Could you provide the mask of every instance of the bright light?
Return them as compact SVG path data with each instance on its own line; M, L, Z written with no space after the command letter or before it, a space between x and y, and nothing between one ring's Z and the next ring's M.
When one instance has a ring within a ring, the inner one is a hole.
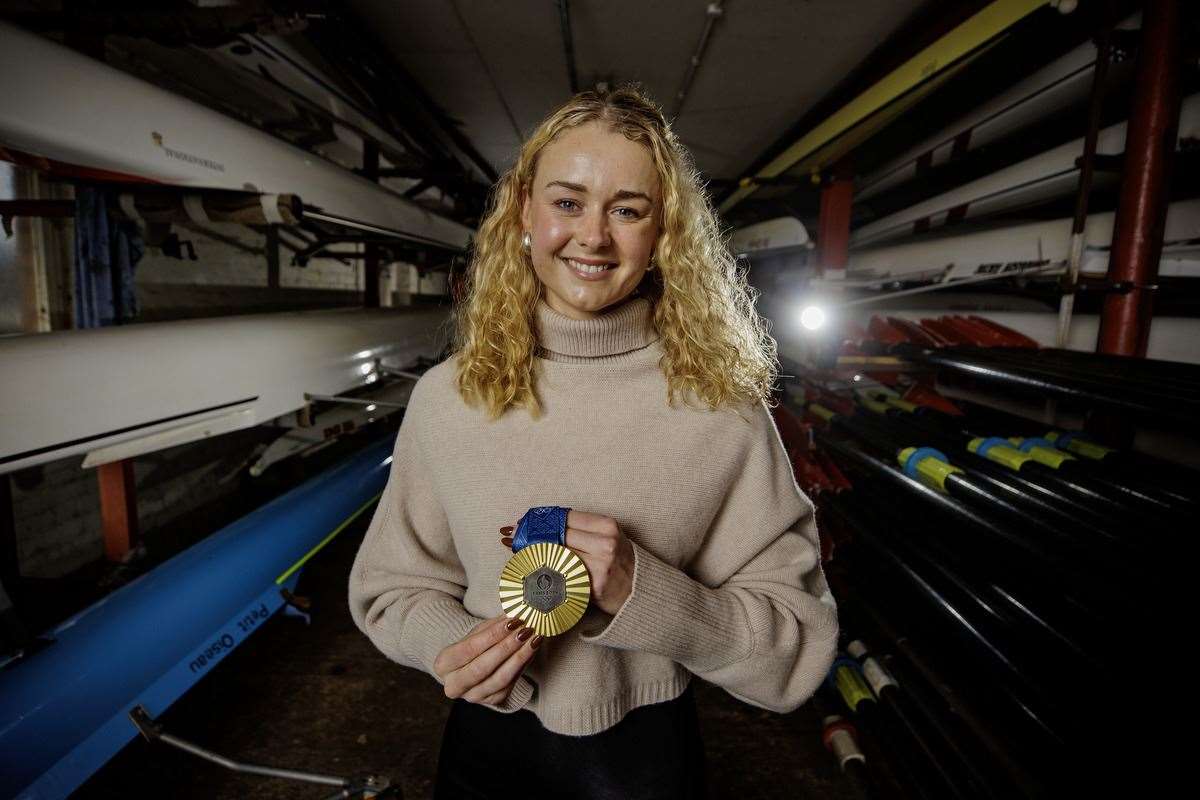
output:
M370 404L366 406L365 411L367 412L371 412L375 410L376 408L376 404Z
M800 318L800 322L804 328L815 331L823 326L826 321L826 314L824 310L817 306L807 306L801 311Z
M359 369L361 374L366 375L370 374L374 370L374 365L371 363L365 363L360 365Z

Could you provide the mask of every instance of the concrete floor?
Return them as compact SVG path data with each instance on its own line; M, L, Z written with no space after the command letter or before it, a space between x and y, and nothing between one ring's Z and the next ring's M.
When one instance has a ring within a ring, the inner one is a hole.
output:
M166 731L227 756L247 762L340 775L384 774L400 784L407 799L430 798L441 732L451 704L432 677L388 661L353 624L346 603L346 577L370 515L365 514L308 564L297 591L313 600L312 625L279 613L159 718ZM851 797L848 786L820 742L820 720L808 705L790 715L778 715L743 704L717 687L694 680L707 756L710 797L824 799ZM157 742L151 743L136 738L73 796L90 800L152 796L189 799L273 800L328 797L332 792L324 787L231 772Z

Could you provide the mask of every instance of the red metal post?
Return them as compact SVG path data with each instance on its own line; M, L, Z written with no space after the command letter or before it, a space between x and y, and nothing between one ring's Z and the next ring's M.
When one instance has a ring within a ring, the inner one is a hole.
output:
M1105 297L1097 346L1097 352L1145 357L1152 315L1153 285L1158 273L1169 185L1169 173L1178 127L1181 60L1179 0L1148 0L1144 4L1134 98L1128 124L1121 189L1107 277L1110 284L1121 283L1131 287L1126 293L1113 292Z
M833 179L821 189L816 258L817 275L822 275L831 270L837 271L845 269L847 265L853 191L853 178L842 170L836 170Z
M122 561L128 552L138 543L138 518L133 463L131 458L100 465L97 469L100 493L101 518L105 544L106 557L112 561Z

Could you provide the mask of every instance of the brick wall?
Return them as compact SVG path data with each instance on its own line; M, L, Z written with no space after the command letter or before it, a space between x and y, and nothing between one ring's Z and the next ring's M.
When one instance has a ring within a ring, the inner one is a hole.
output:
M12 482L13 515L20 575L30 578L58 578L105 556L99 512L99 495L96 469L82 469L83 456L74 456L0 477ZM138 457L133 461L141 536L152 549L157 543L170 550L186 527L192 534L200 520L193 518L197 511L235 495L242 486L237 475L240 466L269 435L267 431L252 429L181 445Z
M13 514L19 567L22 575L33 577L57 577L103 555L103 543L98 512L99 498L97 478L94 471L79 469L82 457L61 460L0 478L12 480Z
M166 284L206 286L239 286L266 287L268 283L267 260L265 254L266 236L253 229L234 223L206 223L202 225L173 225L172 230L181 241L190 242L198 260L169 256L154 248L149 248L137 267L136 282L139 287L145 284ZM326 258L313 258L304 267L292 266L290 249L280 246L280 288L332 289L361 292L363 285L363 266L361 260L342 261ZM361 251L361 245L335 245L338 251Z

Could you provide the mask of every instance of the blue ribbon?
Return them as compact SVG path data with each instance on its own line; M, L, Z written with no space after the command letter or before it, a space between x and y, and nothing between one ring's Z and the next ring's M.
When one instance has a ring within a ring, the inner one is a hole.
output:
M514 553L531 544L540 542L564 545L567 526L567 516L569 508L557 506L531 507L519 521L514 532L512 547Z

